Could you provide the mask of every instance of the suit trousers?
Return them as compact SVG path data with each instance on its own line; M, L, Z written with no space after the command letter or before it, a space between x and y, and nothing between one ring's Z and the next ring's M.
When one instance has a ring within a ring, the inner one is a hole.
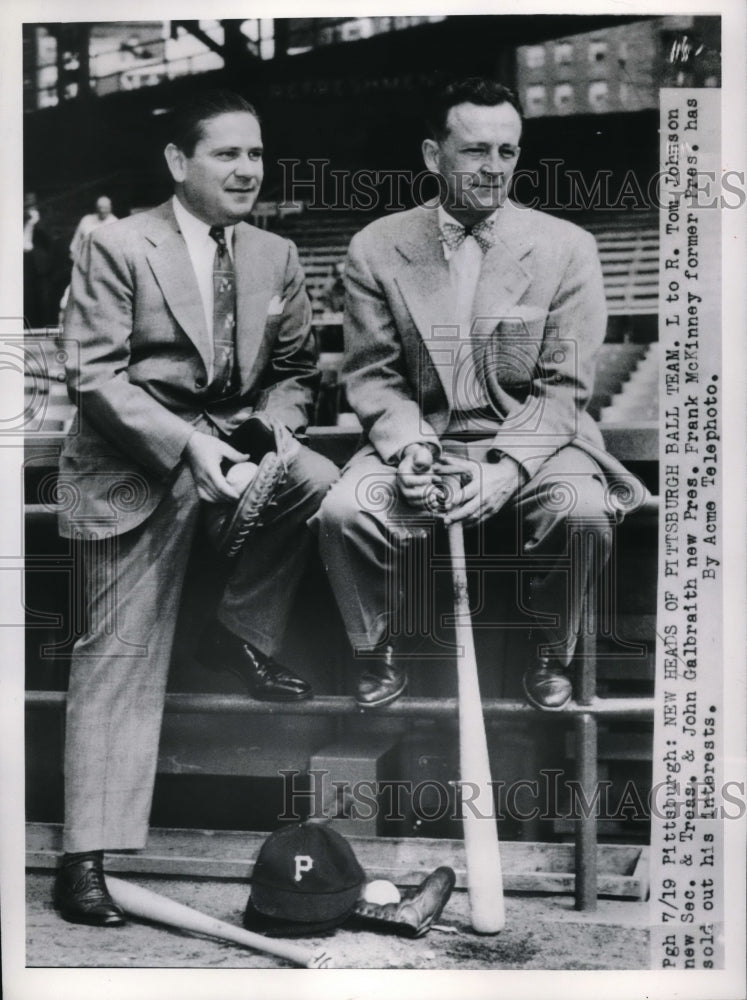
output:
M538 652L568 667L575 649L583 602L590 579L600 574L610 555L614 518L604 477L594 460L582 450L569 445L556 452L495 518L465 532L471 607L484 610L490 578L511 574L520 619L538 639ZM449 571L448 545L432 514L413 510L398 494L395 469L372 454L356 457L326 497L310 525L318 533L320 550L353 649L363 653L405 634L436 634L439 619L434 600L434 573ZM418 538L427 558L412 558L412 540ZM518 627L513 618L508 627ZM464 452L457 444L452 450Z
M63 843L64 851L138 849L146 843L167 677L184 577L201 506L190 471L184 465L160 504L144 523L123 534L94 541L82 541L88 629L74 647L67 700L65 763L65 823ZM216 615L229 629L270 655L283 636L292 600L314 542L306 523L339 473L335 465L303 446L289 464L288 476L265 523L246 543L235 561Z

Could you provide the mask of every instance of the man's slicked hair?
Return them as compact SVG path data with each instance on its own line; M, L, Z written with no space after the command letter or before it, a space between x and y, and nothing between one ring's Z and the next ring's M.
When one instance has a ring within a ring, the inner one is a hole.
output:
M204 123L225 113L243 112L249 113L260 123L260 118L254 106L242 96L233 91L225 89L214 89L202 92L175 108L169 116L165 139L167 143L173 143L188 157L192 157L196 145L202 137Z
M429 137L437 141L442 141L447 132L447 116L452 107L466 103L482 106L495 106L508 103L515 109L523 122L523 112L517 95L507 87L495 80L483 77L471 77L461 80L452 82L437 92L431 100L426 117L426 124Z

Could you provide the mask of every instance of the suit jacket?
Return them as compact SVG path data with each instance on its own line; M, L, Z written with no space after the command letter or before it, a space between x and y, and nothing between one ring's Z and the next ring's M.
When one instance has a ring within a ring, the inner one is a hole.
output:
M252 413L260 411L278 419L294 431L304 428L318 379L315 349L310 329L310 307L295 247L287 240L240 222L235 228L234 249L237 295L236 357L240 384L233 396L211 404L206 380L213 347L190 258L170 203L95 230L84 247L74 268L64 330L68 358L66 369L69 396L79 409L81 430L65 439L60 462L61 501L60 530L66 536L96 537L101 531L120 533L138 525L151 513L182 466L182 452L197 423L208 419L227 435Z
M585 409L593 384L595 355L606 333L606 310L601 271L594 238L576 225L507 201L495 218L496 243L484 256L473 311L473 331L480 355L479 364L495 416L492 429L494 449L515 459L533 477L559 448L572 444L587 451L597 460L613 485L618 509L634 509L646 498L645 488L604 448L600 430ZM344 376L348 400L361 421L369 442L385 462L397 462L401 449L414 440L437 443L449 424L450 408L443 380L451 369L443 364L444 328L454 321L449 270L438 235L438 213L432 204L377 220L352 238L346 265L345 350Z

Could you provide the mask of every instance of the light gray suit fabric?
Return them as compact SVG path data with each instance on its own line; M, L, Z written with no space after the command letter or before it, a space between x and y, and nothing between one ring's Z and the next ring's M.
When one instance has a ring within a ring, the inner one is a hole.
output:
M65 762L65 851L141 848L146 841L167 675L184 576L202 504L181 453L193 430L226 436L253 412L263 412L296 431L305 426L318 377L308 302L295 248L289 241L241 223L235 227L234 253L237 293L236 353L241 384L233 396L215 399L206 381L212 347L191 262L169 202L162 206L95 231L76 265L65 323L68 387L81 415L81 431L66 440L60 464L61 532L81 544L87 566L85 595L88 628L74 649L68 696ZM303 447L291 463L276 508L233 565L217 614L227 627L269 654L279 643L312 540L305 523L338 473L333 464Z
M65 507L59 520L62 533L69 536L96 537L96 521L102 519L119 534L146 519L164 495L179 467L184 447L197 422L206 418L226 435L256 410L277 418L294 431L306 426L311 398L319 377L310 325L310 308L295 248L290 241L240 222L235 228L234 254L237 289L237 360L240 376L240 389L230 398L213 400L206 380L213 349L186 244L179 230L169 201L154 210L140 213L94 232L75 266L64 330L68 359L66 366L69 395L80 411L81 429L65 441L60 462L60 482L65 491Z
M494 246L484 256L473 309L474 376L483 380L491 402L491 413L475 414L470 427L472 456L509 455L521 465L529 480L500 516L511 520L526 561L530 609L546 624L540 629L555 658L567 666L572 657L583 595L591 568L597 573L609 556L611 525L643 502L647 493L638 480L604 450L600 431L585 409L592 389L595 356L605 336L606 312L601 270L593 237L575 225L508 202L496 214ZM452 342L453 302L449 271L438 236L438 213L432 204L380 219L353 237L346 266L345 385L350 404L362 423L366 440L311 521L319 535L320 549L353 646L366 649L395 635L405 584L392 578L406 524L423 520L397 496L393 475L402 449L413 441L427 441L446 451L464 451L464 443L445 439L452 417L443 380L454 369L442 347ZM583 566L570 568L571 534L586 540Z

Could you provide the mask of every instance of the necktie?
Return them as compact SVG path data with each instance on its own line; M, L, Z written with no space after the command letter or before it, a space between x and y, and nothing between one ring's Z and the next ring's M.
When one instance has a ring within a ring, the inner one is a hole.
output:
M439 232L439 237L442 243L453 253L457 251L468 235L472 235L484 254L495 245L495 235L493 230L494 218L487 218L477 223L468 229L457 223L444 222Z
M213 314L213 336L214 364L212 388L220 395L226 394L230 389L234 366L235 340L235 275L232 261L227 246L224 229L213 225L208 233L217 245L213 266L213 289L214 293Z

